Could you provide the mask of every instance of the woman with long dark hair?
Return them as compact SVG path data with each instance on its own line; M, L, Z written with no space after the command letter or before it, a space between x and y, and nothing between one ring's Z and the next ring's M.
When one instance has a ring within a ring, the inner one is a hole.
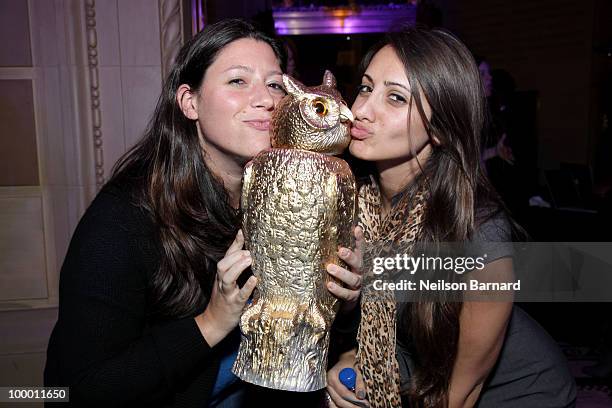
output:
M388 34L385 41L369 51L364 60L362 82L352 109L354 116L350 154L368 164L359 193L360 222L366 239L366 262L378 248L404 248L410 255L418 243L427 243L431 249L446 243L463 243L467 247L485 249L488 255L483 270L467 272L470 277L497 282L510 282L514 279L512 255L513 224L482 170L480 158L480 138L485 118L485 99L477 67L468 49L449 32L410 27L400 32ZM565 407L574 405L575 387L564 358L550 337L528 316L513 305L511 292L493 302L482 302L487 294L477 292L462 301L448 294L429 296L422 293L418 301L399 303L392 292L372 290L373 272L365 270L357 348L344 353L328 375L330 406L351 407L366 403L375 408L384 407ZM338 381L338 372L345 367L354 367L359 373L355 392L350 391Z
M282 86L283 52L276 42L242 20L228 20L207 26L182 48L164 85L154 113L143 138L118 162L111 179L102 189L84 215L75 232L61 271L59 317L49 342L45 385L70 387L70 402L76 406L175 406L179 407L236 406L235 393L229 392L238 380L230 372L232 352L237 349L237 325L240 315L256 284L256 277L238 279L251 263L250 253L242 249L244 241L240 230L239 204L243 166L259 152L270 147L269 124L272 111L285 93ZM354 301L360 291L334 286L329 290L342 299Z

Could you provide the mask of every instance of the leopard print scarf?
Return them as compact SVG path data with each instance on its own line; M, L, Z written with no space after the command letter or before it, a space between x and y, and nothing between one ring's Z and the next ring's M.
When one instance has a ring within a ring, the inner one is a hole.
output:
M404 253L411 253L415 242L421 233L426 201L425 189L419 188L412 194L404 194L384 220L381 214L381 197L379 188L374 180L369 184L363 185L359 191L359 224L363 228L366 247L364 258L364 278L361 305L362 316L358 332L357 364L363 376L368 400L372 408L401 408L399 365L396 358L396 300L392 290L378 291L373 288L373 281L381 278L373 274L372 263L374 257L383 256L389 249L401 247Z

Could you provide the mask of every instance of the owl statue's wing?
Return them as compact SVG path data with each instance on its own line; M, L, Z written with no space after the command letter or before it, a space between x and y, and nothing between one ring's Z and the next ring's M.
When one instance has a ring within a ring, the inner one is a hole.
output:
M332 173L333 174L328 175L327 179L325 183L325 193L328 199L329 204L327 209L328 213L334 217L334 222L337 217L338 195L338 184L337 175Z
M354 244L353 228L356 223L356 202L357 196L355 180L347 164L343 163L345 170L338 173L336 182L338 186L337 190L339 193L337 197L337 213L339 218L338 227L338 237L341 244L346 247L353 248Z
M241 197L241 207L244 212L248 207L248 203L250 191L254 178L254 174L253 163L251 160L245 167L243 174L243 181Z

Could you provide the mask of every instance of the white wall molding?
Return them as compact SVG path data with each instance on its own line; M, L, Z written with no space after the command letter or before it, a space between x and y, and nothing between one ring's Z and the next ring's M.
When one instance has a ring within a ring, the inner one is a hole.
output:
M98 48L96 26L96 19L95 0L86 0L85 7L87 38L87 51L89 82L89 86L92 126L94 157L94 164L95 184L98 191L105 182L104 167L104 157L101 119L102 113L100 107L100 90L98 66Z

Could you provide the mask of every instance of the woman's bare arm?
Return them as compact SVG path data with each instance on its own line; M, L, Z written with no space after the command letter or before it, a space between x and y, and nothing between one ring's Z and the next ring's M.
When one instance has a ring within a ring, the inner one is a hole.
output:
M464 408L473 407L477 401L486 378L494 366L499 356L504 340L507 326L513 306L511 292L499 293L484 292L480 293L468 292L468 300L464 302L460 317L460 330L456 360L451 377L449 393L449 408ZM514 278L512 258L502 258L487 264L481 271L473 271L469 279L476 279L482 282L510 282ZM495 300L483 300L488 296L495 296Z

